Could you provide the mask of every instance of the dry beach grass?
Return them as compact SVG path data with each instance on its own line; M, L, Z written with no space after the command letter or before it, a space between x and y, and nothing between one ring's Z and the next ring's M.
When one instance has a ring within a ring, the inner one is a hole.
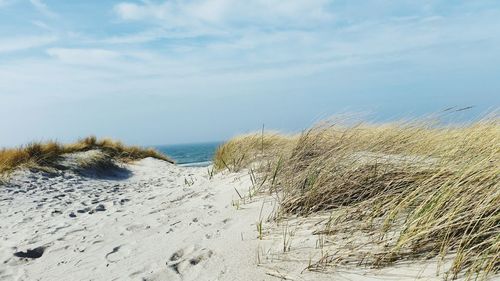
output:
M265 187L278 198L280 205L280 215L284 217L291 215L308 216L318 212L344 210L343 215L337 215L329 221L321 234L332 235L339 231L341 225L347 225L353 230L369 229L384 246L358 257L358 261L376 266L385 266L404 259L452 258L452 262L447 267L446 280L461 277L468 279L485 278L500 271L500 124L497 115L471 124L442 126L432 121L423 120L382 124L356 123L347 124L339 119L322 123L298 135L286 136L273 133L259 133L236 137L220 147L215 155L214 167L219 170L237 171L246 167L260 175ZM327 266L337 259L326 256L317 262Z
M0 174L5 174L22 167L40 169L49 169L55 166L61 155L70 153L81 152L97 149L103 152L106 156L107 160L112 159L126 162L151 157L170 162L174 162L166 156L153 149L147 149L135 146L127 146L118 141L107 139L98 140L96 137L92 136L80 140L72 144L61 144L56 142L34 143L23 146L17 148L5 149L0 150ZM87 163L81 163L87 166L103 164L103 160L101 156L100 159L94 158L95 161L87 161Z

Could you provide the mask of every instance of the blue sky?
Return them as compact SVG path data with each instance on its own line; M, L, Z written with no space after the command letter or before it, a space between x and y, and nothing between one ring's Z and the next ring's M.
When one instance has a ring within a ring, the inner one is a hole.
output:
M500 1L435 1L279 0L232 0L134 1L0 0L0 145L9 146L36 140L56 139L65 142L91 134L114 137L135 144L164 144L223 140L236 134L256 130L262 126L285 131L298 131L321 119L337 113L362 112L376 120L385 120L438 112L448 107L476 106L466 114L478 114L500 106Z

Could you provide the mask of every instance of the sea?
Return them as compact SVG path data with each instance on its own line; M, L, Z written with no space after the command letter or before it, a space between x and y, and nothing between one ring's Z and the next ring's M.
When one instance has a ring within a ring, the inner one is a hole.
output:
M168 156L174 160L178 165L182 166L199 167L203 167L211 165L214 154L218 146L222 144L222 142L209 142L207 143L181 144L171 145L163 145L155 146L155 148Z

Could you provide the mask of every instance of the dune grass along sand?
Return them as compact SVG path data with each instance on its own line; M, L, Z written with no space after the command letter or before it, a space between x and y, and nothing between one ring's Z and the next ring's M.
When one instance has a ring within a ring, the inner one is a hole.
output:
M174 165L169 158L153 150L129 147L115 141L88 138L71 145L53 143L32 145L0 152L2 174L6 175L0 185L0 280L343 280L441 280L450 279L485 280L498 278L500 206L499 173L499 126L497 117L458 126L442 126L422 121L383 124L347 123L336 120L322 123L300 134L290 135L268 132L239 136L220 146L210 167L182 167Z
M280 204L279 215L283 221L292 216L307 217L322 214L327 216L322 229L315 233L331 239L340 233L354 233L365 237L352 241L348 251L340 251L336 240L331 242L332 250L311 262L310 269L322 269L348 264L361 264L377 267L388 266L402 260L421 260L437 258L436 269L444 279L464 278L469 279L484 279L500 271L500 129L498 118L492 117L472 124L443 126L424 120L383 124L370 124L362 122L348 125L340 119L324 122L298 135L289 136L272 133L257 133L234 138L218 149L215 159L215 169L237 171L248 167L256 180L258 191L273 194Z

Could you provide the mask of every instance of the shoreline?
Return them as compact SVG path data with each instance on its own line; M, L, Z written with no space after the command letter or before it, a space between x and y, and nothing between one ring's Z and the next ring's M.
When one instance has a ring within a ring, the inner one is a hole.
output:
M186 168L193 167L197 167L201 168L206 167L211 167L209 166L213 165L213 161L201 161L203 162L199 162L181 163L175 163L180 167L188 167Z

